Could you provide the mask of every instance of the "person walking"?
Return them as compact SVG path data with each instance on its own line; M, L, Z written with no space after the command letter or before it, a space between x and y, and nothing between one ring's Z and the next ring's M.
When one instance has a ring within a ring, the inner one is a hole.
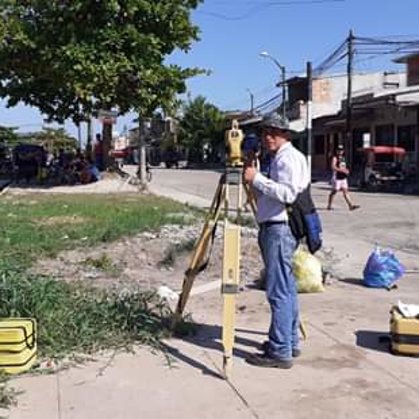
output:
M95 164L99 171L103 171L104 169L104 165L103 142L101 134L97 133L99 134L96 134L96 141L94 145L94 152Z
M353 211L359 208L361 206L353 204L350 198L348 190L348 179L350 172L347 166L346 161L344 149L343 145L339 145L337 151L332 159L331 170L332 168L332 190L329 195L327 210L333 210L332 204L335 196L339 191L342 191L343 196L348 206L349 210Z
M269 167L267 176L261 174L253 164L244 168L244 180L255 189L257 203L257 220L260 226L259 235L259 242L265 267L266 287L266 294L271 310L271 318L268 336L269 340L262 345L262 353L253 355L246 360L249 364L262 367L291 368L293 364L292 358L300 355L299 340L299 311L296 284L292 269L292 260L297 246L297 242L291 231L288 221L286 205L294 202L298 194L308 187L310 179L306 157L294 147L290 141L291 130L287 121L277 114L272 114L264 117L261 123L263 143L270 156Z

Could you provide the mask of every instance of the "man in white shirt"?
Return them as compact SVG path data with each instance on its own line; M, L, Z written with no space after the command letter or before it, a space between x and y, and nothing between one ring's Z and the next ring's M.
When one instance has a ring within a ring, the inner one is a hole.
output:
M296 284L292 270L292 259L297 246L297 242L292 233L288 224L286 205L294 202L298 194L308 186L310 181L306 157L290 143L290 131L288 123L277 114L272 114L264 117L261 123L263 142L270 155L270 163L268 176L261 175L254 166L247 166L244 171L244 180L255 189L257 197L257 219L260 226L259 241L265 266L266 288L267 297L271 307L271 322L269 330L269 341L263 344L263 354L250 357L247 361L253 365L265 367L274 367L287 369L292 367L292 358L300 354L298 333L299 325L299 314Z

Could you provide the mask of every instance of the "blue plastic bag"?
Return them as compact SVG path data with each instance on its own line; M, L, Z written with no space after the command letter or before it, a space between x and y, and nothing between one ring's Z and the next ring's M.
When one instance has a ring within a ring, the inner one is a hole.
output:
M364 269L363 278L363 284L368 287L375 288L385 288L390 289L394 284L398 280L404 275L405 271L404 267L395 256L393 252L386 250L382 250L377 247L371 254Z

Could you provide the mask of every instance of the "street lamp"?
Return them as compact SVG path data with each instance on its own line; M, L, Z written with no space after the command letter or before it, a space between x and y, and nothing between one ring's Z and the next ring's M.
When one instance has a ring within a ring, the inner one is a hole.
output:
M254 96L252 92L248 87L247 89L246 89L250 96L251 108L250 110L252 115L253 115L254 105Z
M283 102L283 116L285 120L287 116L286 103L286 71L285 66L281 65L276 58L275 58L266 51L264 51L259 54L262 57L267 58L274 62L275 65L280 69L281 75L282 92Z

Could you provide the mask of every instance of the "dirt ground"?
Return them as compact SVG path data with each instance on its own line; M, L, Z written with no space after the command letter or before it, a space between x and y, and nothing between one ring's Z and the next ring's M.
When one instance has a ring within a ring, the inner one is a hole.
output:
M190 226L166 226L156 233L147 232L89 249L79 249L62 252L56 258L39 260L33 268L35 272L68 281L81 280L94 286L105 287L154 289L164 285L176 291L180 291L184 273L189 264L193 245L199 236L203 226L197 224ZM242 270L243 286L251 284L258 279L262 267L256 240L257 230L245 227L243 231L242 244ZM199 275L198 280L200 284L212 281L220 278L222 259L222 227L219 225L207 269Z

